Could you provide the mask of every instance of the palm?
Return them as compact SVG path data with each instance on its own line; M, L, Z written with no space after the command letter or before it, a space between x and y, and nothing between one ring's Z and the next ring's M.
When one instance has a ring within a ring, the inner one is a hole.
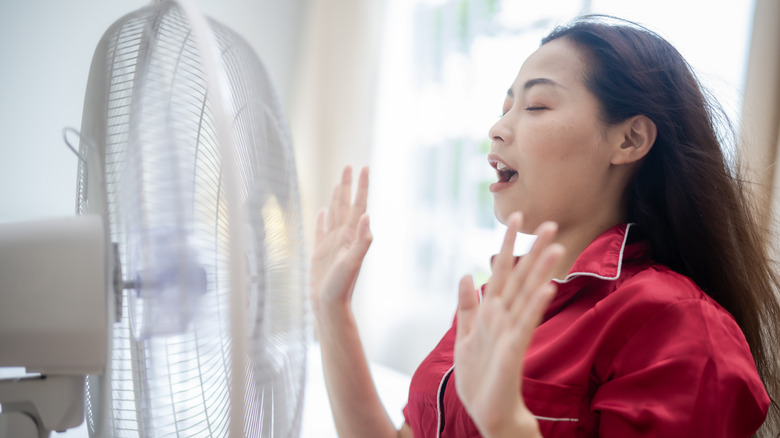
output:
M458 387L459 394L475 409L473 416L479 418L488 413L502 417L511 414L511 404L499 402L503 399L512 399L518 388L522 365L522 361L515 360L518 355L516 346L512 346L512 339L505 334L512 331L513 322L507 316L499 300L487 299L481 304L480 312L471 330L457 340L455 349L456 353L455 359L458 379L463 380ZM509 389L513 394L504 394ZM480 377L468 378L476 374Z
M363 259L371 242L371 236L368 225L368 217L365 213L368 187L368 169L363 169L359 178L358 187L354 203L351 205L351 169L347 168L343 171L341 183L336 187L327 213L323 211L318 215L314 249L312 257L311 276L312 299L315 308L324 303L336 301L350 300L355 282Z
M533 418L524 405L521 395L521 378L524 353L547 305L555 290L550 282L553 268L563 254L562 246L550 243L556 231L553 224L543 224L538 231L538 239L530 253L515 267L512 250L520 219L515 217L510 221L504 245L494 264L494 273L487 287L481 304L477 303L472 281L468 277L461 281L457 336L455 347L456 385L461 401L482 432L498 430L509 420L521 418Z

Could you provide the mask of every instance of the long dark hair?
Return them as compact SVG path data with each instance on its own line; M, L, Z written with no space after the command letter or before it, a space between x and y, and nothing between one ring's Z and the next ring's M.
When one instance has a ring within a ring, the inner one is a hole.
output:
M554 30L542 40L542 44L563 37L585 49L587 68L585 86L600 100L603 120L608 123L618 123L636 115L645 115L657 125L657 139L627 189L627 220L638 224L650 240L655 260L691 278L709 295L733 315L746 337L759 373L773 401L767 421L759 431L759 436L769 436L780 424L780 412L775 400L780 394L780 327L780 304L777 299L780 282L769 255L769 236L757 221L747 185L738 175L738 167L729 163L722 148L717 123L726 119L716 102L706 97L690 66L673 46L657 34L637 24L605 16L586 16Z

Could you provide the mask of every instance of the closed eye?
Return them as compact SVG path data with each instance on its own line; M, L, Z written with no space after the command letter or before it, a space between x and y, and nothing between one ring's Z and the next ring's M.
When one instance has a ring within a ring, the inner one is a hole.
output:
M533 107L534 106L525 108L526 111L537 111L549 109L546 107L539 106Z

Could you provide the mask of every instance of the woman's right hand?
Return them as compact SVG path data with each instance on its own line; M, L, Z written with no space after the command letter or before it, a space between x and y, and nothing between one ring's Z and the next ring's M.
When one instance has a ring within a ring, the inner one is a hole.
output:
M357 277L364 258L372 241L372 237L369 227L369 220L366 210L368 186L368 167L363 168L360 173L354 203L351 203L352 170L349 166L344 169L340 183L335 187L329 209L318 212L311 270L311 290L312 306L317 320L321 322L339 311L348 309Z

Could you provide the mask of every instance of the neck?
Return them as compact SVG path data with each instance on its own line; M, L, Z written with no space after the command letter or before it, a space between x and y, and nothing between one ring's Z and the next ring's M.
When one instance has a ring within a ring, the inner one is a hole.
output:
M601 188L597 203L591 204L591 208L582 211L590 211L590 214L572 216L570 221L560 222L555 241L564 246L566 252L554 271L554 278L562 280L567 276L579 256L594 239L607 230L617 225L625 222L627 205L625 189L632 174L630 169L625 166L614 167L612 176Z

